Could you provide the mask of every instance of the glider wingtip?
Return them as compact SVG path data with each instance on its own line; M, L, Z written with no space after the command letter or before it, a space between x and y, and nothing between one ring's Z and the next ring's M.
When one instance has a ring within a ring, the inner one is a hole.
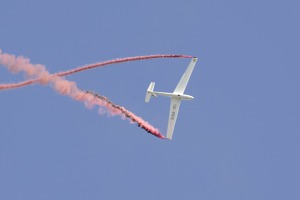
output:
M170 140L171 142L172 138L173 137L168 136L164 139Z

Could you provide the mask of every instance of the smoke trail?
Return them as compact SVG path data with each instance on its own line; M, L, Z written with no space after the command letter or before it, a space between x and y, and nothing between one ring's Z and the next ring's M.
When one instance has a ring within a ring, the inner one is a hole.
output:
M5 66L13 73L25 72L26 75L31 79L20 83L12 84L4 84L0 85L0 89L9 89L21 87L31 84L35 83L39 83L43 85L50 85L59 93L63 95L67 95L74 99L78 101L85 102L86 106L90 107L96 105L104 107L108 110L110 114L114 115L118 115L125 118L129 119L132 123L136 123L137 125L151 134L162 139L166 138L159 132L159 131L150 124L123 107L115 104L105 97L92 92L85 92L81 90L77 87L75 82L72 82L65 79L62 77L64 76L72 74L102 66L124 62L141 60L157 58L190 58L193 56L181 55L160 55L140 56L123 58L106 61L84 66L71 70L54 74L51 74L47 71L45 66L38 64L35 65L31 64L29 59L21 56L16 57L16 56L9 54L3 54L0 48L0 64Z
M122 107L111 102L108 98L95 93L91 91L85 91L89 94L91 94L99 99L107 102L108 104L109 105L118 110L127 118L133 123L137 123L137 125L149 133L153 135L162 139L165 139L165 137L160 133L158 129L153 129L150 124L146 123L148 122L144 123L143 124L142 119L136 116L131 112Z
M108 65L120 63L125 62L142 60L158 58L192 58L192 56L187 55L165 54L167 55L162 54L158 54L156 55L140 56L121 58L106 61L87 65L73 69L68 71L55 73L56 74L51 74L51 76L60 76L60 77L69 75L87 70L91 69ZM41 76L36 76L32 79L18 83L6 84L0 84L0 90L11 89L17 88L29 85L37 82L42 84L46 84L50 81L49 77L44 74L41 74ZM1 48L0 51L0 64L6 65L7 67L7 64L13 62L12 60L18 60L19 64L23 64L26 65L28 60L28 64L29 63L29 59L20 56L16 58L14 55L5 54L1 54ZM25 71L22 67L18 65L18 67L14 66L10 67L7 68L14 73L20 72L21 71ZM39 65L34 65L38 68L43 68ZM27 60L24 62L20 61L23 59ZM32 76L33 72L32 72L28 75ZM44 67L43 70L45 69Z
M30 77L38 77L36 82L43 84L49 84L59 93L63 95L67 95L76 100L81 101L85 103L87 107L91 107L97 105L101 107L105 107L111 115L118 115L122 117L127 118L133 123L136 123L142 128L153 135L164 140L164 136L155 128L150 124L123 107L115 104L108 100L108 98L101 96L91 92L86 92L81 90L77 87L75 82L68 81L62 77L55 75L50 74L43 65L34 65L30 63L29 59L22 57L23 56L15 57L14 55L6 54L2 54L0 49L0 64L5 66L13 73L17 73L22 71L26 73Z

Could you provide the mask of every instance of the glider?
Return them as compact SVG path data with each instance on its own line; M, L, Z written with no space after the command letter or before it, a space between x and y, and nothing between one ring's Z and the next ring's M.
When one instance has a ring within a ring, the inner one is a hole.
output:
M169 97L171 98L171 102L170 106L169 117L167 133L167 139L172 140L173 133L181 101L182 100L193 100L194 98L193 96L185 94L184 93L186 87L195 65L197 61L197 58L193 58L189 64L186 70L182 76L173 93L161 92L154 91L155 82L151 82L147 90L145 100L147 104L152 96L156 97L159 95Z

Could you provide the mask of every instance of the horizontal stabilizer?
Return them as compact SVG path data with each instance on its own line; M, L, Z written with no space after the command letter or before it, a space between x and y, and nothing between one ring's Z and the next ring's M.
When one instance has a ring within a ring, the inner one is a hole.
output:
M154 85L155 87L155 82L151 82L148 88L146 93L145 102L149 103L147 102L149 102L152 95L153 95Z

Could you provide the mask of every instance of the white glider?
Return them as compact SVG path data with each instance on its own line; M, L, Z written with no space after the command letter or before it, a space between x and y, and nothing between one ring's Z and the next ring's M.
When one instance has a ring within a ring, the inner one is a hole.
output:
M147 90L146 95L145 102L147 102L148 103L151 97L152 96L156 97L159 95L169 97L171 98L171 102L169 116L168 127L167 134L167 138L171 140L172 138L179 109L181 101L182 100L192 100L195 98L192 96L184 94L184 92L195 65L197 61L197 58L193 58L189 64L185 72L182 76L178 84L173 93L160 92L154 91L155 82L151 82Z

